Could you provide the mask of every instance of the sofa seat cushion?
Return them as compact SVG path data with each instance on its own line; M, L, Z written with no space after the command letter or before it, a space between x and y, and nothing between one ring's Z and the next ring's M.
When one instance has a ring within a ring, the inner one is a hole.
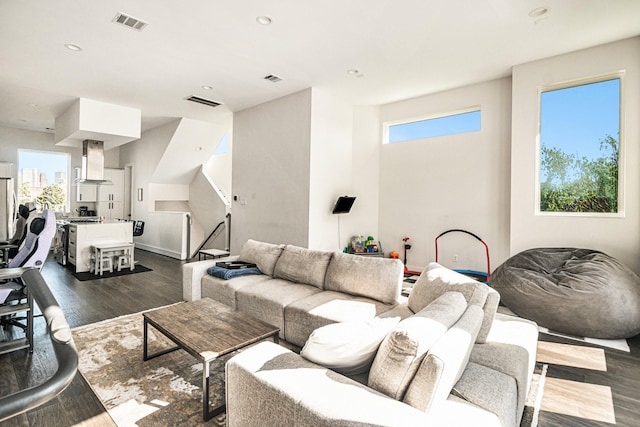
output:
M509 376L484 366L471 362L469 362L461 378L454 387L452 394L469 402L494 414L500 419L502 427L514 427L518 425L516 422L517 412L517 393L516 382L513 378Z
M480 343L485 342L500 300L500 294L485 284L442 266L432 261L420 276L409 295L408 306L412 311L417 312L440 296L445 292L452 291L462 293L469 304L480 306L484 312L483 322L476 341Z
M237 290L249 285L268 280L272 280L271 276L263 275L252 275L234 278L235 279L226 280L208 275L204 275L201 280L201 293L203 298L207 297L226 305L236 310L236 294Z
M493 343L514 345L522 348L526 351L528 356L526 390L529 388L535 367L538 337L539 333L536 323L526 319L498 312L495 316L493 324L487 337L486 343ZM472 360L474 355L472 352Z
M250 239L243 245L238 257L238 260L250 263L256 264L257 268L265 275L273 276L274 269L277 261L281 254L285 245L260 242Z
M373 388L397 400L402 400L408 387L428 350L457 322L467 309L467 303L462 294L455 292L450 292L442 295L432 303L413 316L403 320L384 339L376 355L369 374L368 385Z
M490 342L475 345L471 354L470 362L492 369L508 376L514 379L516 387L516 425L520 424L521 418L523 413L529 387L528 383L529 379L529 355L526 349L520 346L513 344Z
M291 303L285 307L285 318L286 340L298 346L303 347L311 333L316 329L326 325L339 322L356 321L368 321L393 307L376 300L362 297L358 297L343 293L330 291L324 291L306 297Z
M387 304L393 304L397 302L401 292L404 268L402 262L396 259L360 256L335 252L327 269L324 286L325 290L331 290L375 299Z
M325 276L327 268L333 254L332 252L308 249L290 245L286 245L275 265L273 277L288 280L294 282L312 285L322 289L324 284Z
M347 376L351 376L368 372L380 344L389 331L396 326L400 319L396 318L376 318L366 321L354 321L335 323L324 326L313 331L300 353L305 358Z
M252 284L238 289L236 293L236 308L270 324L280 328L280 337L285 339L284 309L288 304L322 291L314 286L296 283L280 279L272 279Z

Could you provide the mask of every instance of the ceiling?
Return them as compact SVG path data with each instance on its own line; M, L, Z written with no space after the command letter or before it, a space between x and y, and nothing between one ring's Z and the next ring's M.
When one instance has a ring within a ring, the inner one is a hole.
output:
M143 131L182 117L213 122L233 112L313 86L333 90L356 105L377 105L511 75L513 65L640 35L640 0L328 0L315 2L296 0L61 0L0 0L0 125L51 132L56 118L79 97L141 109ZM142 32L111 22L119 11L149 23ZM191 94L219 102L223 105L213 108L185 100ZM541 16L528 16L532 10L544 6L550 10ZM255 19L260 16L271 17L271 25L260 25ZM276 84L263 78L273 74L284 79ZM64 44L80 45L82 51L68 50Z

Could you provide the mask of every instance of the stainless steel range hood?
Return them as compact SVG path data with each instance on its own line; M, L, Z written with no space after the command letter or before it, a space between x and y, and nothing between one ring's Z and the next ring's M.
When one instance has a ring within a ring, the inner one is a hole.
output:
M104 142L102 141L85 139L82 143L83 154L82 155L82 165L80 179L76 180L75 183L82 184L111 185L114 184L110 181L104 179Z

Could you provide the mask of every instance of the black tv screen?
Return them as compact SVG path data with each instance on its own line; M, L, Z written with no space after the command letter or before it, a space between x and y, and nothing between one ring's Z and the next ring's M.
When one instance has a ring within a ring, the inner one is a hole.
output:
M347 196L340 196L337 200L334 206L332 213L335 214L340 214L349 213L354 202L357 197Z

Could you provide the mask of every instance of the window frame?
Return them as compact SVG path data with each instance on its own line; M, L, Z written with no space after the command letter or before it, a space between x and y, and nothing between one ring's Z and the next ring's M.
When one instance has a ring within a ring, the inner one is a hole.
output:
M24 167L21 163L21 153L27 153L25 152L33 153L50 155L65 156L67 160L66 181L66 199L64 207L66 212L70 212L71 202L71 184L72 180L70 178L72 157L70 153L61 151L54 151L39 149L27 149L19 148L17 154L18 154L17 159L17 170L16 189L17 187L16 197L19 197L20 186L21 182L21 172ZM55 180L55 175L52 179Z
M625 158L624 118L625 70L615 72L546 85L539 86L537 90L537 121L535 150L535 190L534 213L537 216L560 217L584 217L625 218ZM546 92L582 86L606 81L619 79L620 83L619 106L618 162L618 212L560 212L542 211L540 206L541 200L541 134L542 122L541 118L542 108L542 94Z
M466 133L478 132L482 130L482 110L480 105L476 105L462 109L453 110L415 117L383 122L383 144L397 144L421 140L444 137ZM472 131L466 131L434 136L426 136L418 138L401 141L391 142L389 140L389 129L393 126L437 119L464 114L473 112L480 112L480 129Z

